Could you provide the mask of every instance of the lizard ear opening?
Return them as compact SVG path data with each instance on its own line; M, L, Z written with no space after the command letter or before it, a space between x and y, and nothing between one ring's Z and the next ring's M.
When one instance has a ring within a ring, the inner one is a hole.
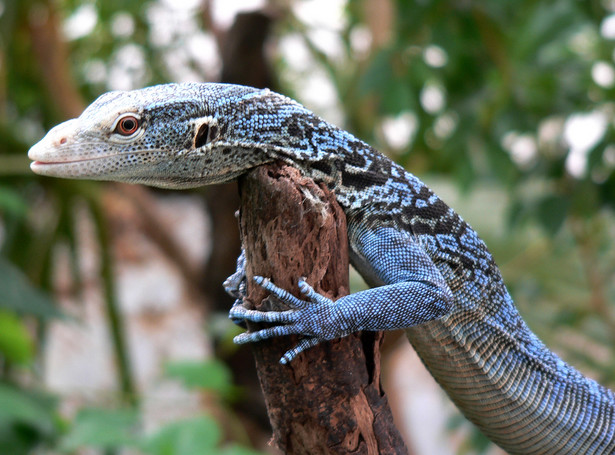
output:
M212 121L212 122L206 121L199 126L195 135L194 142L194 147L199 148L216 139L217 139L219 133L219 129L216 123Z
M194 145L195 148L199 148L203 146L207 143L207 139L209 134L209 126L206 122L199 127L197 132L195 136Z

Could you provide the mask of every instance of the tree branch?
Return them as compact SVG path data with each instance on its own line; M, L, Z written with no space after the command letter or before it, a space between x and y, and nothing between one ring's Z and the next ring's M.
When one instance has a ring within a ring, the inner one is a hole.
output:
M77 85L71 73L69 62L69 50L67 44L61 35L60 30L58 13L53 5L47 1L34 7L30 15L29 30L35 57L39 64L44 82L50 95L58 109L61 116L65 118L73 118L79 116L85 107L84 102L77 89Z
M288 454L406 454L407 450L396 428L385 396L380 387L380 348L381 334L371 333L355 334L319 345L307 351L285 366L278 363L282 355L296 344L297 337L285 337L255 344L253 351L273 430L273 444ZM271 309L272 303L263 289L255 285L250 278L256 274L272 278L275 283L299 296L296 280L302 276L319 292L335 300L348 293L348 246L345 216L331 192L303 176L293 167L275 164L258 168L240 181L241 203L240 225L243 243L246 250L248 283L246 305L258 309ZM280 303L272 304L280 310Z

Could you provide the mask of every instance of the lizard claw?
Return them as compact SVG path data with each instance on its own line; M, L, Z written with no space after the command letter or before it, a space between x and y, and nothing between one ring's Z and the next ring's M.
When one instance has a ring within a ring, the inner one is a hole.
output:
M246 263L245 252L242 247L242 251L237 259L236 271L225 280L223 284L225 291L232 297L242 301L246 294L246 273L245 269Z
M233 303L233 308L241 306L246 293L246 275L245 268L246 264L245 251L242 249L237 261L236 271L224 281L223 285L226 292L237 300ZM229 315L229 318L237 325L246 328L245 321Z
M272 283L270 279L259 276L254 276L253 278L255 282L269 292L274 295L283 302L296 308L300 308L305 307L307 302L297 298L284 289L280 288ZM303 279L299 279L299 286L301 290L302 284L313 290Z
M279 361L279 363L284 365L289 363L300 353L320 343L322 340L315 338L310 337L306 337L301 339L299 343L292 349L286 352L283 356Z

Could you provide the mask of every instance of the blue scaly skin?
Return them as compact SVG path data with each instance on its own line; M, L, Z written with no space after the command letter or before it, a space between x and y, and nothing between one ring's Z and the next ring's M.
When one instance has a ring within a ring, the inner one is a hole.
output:
M256 278L258 283L293 306L288 312L264 313L234 306L230 313L233 319L274 322L274 327L238 336L236 341L242 343L291 334L304 335L300 344L285 355L281 362L289 362L300 352L316 344L360 330L386 330L402 328L432 375L466 416L503 449L515 454L615 454L615 394L575 370L544 346L520 317L489 251L471 227L428 188L419 179L350 134L322 120L296 102L267 90L220 84L169 84L128 92L111 92L100 97L77 118L55 127L29 151L33 171L42 175L139 183L168 188L185 188L228 181L260 165L280 159L333 190L347 217L351 262L373 288L346 296L334 302L316 294L306 282L299 282L306 301L297 299L264 278ZM242 266L227 287L241 297Z

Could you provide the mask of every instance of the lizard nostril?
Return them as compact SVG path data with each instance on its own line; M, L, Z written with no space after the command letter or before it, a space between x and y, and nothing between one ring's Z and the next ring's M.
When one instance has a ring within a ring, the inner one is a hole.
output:
M64 145L67 141L67 138L66 137L62 137L59 142L60 145Z

